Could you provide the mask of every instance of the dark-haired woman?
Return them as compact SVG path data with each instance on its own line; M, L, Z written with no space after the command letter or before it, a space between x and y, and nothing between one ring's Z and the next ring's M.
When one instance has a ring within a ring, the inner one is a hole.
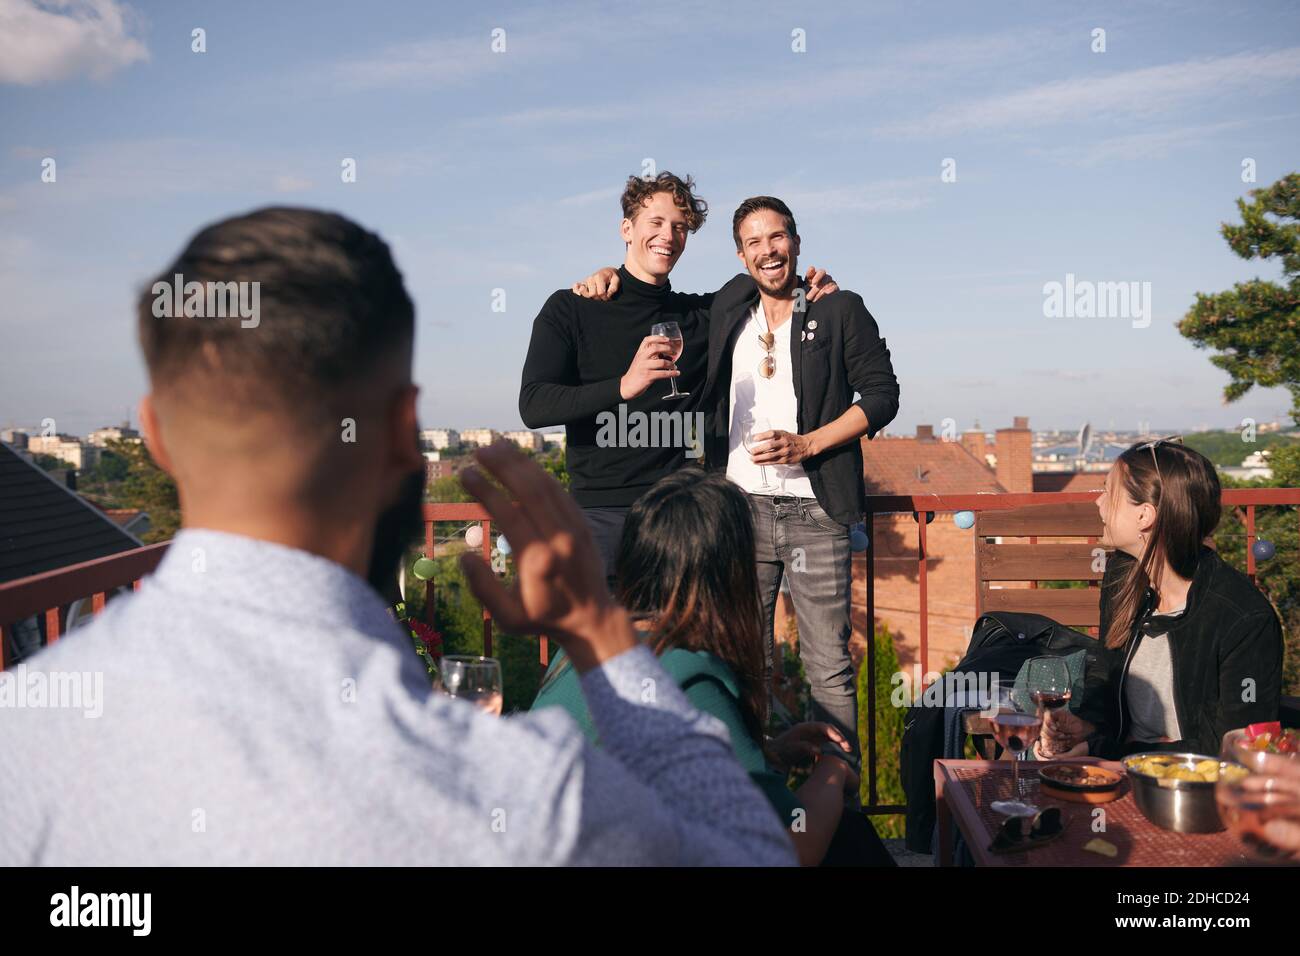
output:
M858 790L859 778L851 763L849 743L829 724L800 724L765 745L768 704L752 518L746 495L722 475L688 468L660 480L632 506L623 529L616 562L617 594L664 667L698 709L721 720L728 729L736 757L765 794L790 831L800 862L806 866L846 857L862 863L892 864L866 818L845 808L846 797ZM568 711L591 738L597 737L575 672L559 654L551 664L533 707L559 706ZM786 770L811 763L811 776L795 793L785 787Z
M1212 462L1176 441L1164 440L1134 444L1117 459L1096 502L1106 530L1102 543L1114 548L1102 584L1100 630L1110 663L1108 715L1102 726L1093 726L1061 709L1051 712L1037 750L1042 757L1089 753L1112 759L1143 750L1175 750L1217 755L1225 731L1278 718L1283 649L1280 621L1270 603L1245 575L1228 565L1205 543L1220 522L1222 490Z

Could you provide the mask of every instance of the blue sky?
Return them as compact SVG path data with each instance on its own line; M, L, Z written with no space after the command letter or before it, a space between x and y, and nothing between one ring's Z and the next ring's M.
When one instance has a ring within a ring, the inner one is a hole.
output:
M679 290L709 291L739 269L730 238L730 213L745 196L771 192L792 205L803 237L802 263L822 265L864 298L888 339L903 392L895 435L947 418L992 429L1028 414L1033 426L1186 429L1286 418L1287 392L1257 390L1230 407L1220 401L1226 377L1173 329L1195 297L1256 275L1277 278L1276 265L1237 260L1217 232L1243 194L1242 159L1255 159L1259 187L1300 167L1300 7L1293 3L1088 3L820 3L814 12L779 3L438 4L376 0L364 4L75 1L58 5L0 0L0 384L0 424L33 424L48 416L74 434L121 419L146 387L132 332L132 296L203 223L271 203L327 207L351 216L390 240L418 308L417 370L425 426L518 428L517 383L534 315L551 291L621 258L618 192L644 162L695 177L713 212L671 277ZM1153 321L1044 317L1044 282L1082 280L1151 282ZM58 182L40 183L42 157L57 159ZM357 159L358 182L340 182L342 158ZM207 53L191 52L193 28L206 29ZM506 52L491 52L492 29L505 29ZM940 181L944 159L956 160L956 182ZM491 310L494 288L506 289L506 312ZM806 53L792 52L792 30L805 31ZM1105 29L1106 52L1092 52L1094 28Z

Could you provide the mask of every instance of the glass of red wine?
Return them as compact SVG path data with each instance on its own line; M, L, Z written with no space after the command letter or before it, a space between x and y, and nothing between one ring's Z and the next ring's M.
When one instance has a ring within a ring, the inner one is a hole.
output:
M654 336L662 336L669 339L669 350L665 356L675 364L684 351L684 340L678 323L674 322L653 324L650 334ZM669 394L662 396L662 400L674 400L689 396L689 392L678 390L675 376L670 381L671 390Z
M1039 718L1045 722L1050 722L1052 713L1068 705L1072 692L1069 672L1065 660L1059 657L1036 657L1028 661L1026 675L1026 688L1035 706Z
M1001 686L998 691L997 712L991 721L994 737L1002 748L1012 754L1013 772L1011 799L993 801L990 806L995 812L1010 816L1031 816L1037 813L1039 808L1023 798L1020 785L1019 763L1022 756L1038 737L1042 724L1036 705L1023 694Z

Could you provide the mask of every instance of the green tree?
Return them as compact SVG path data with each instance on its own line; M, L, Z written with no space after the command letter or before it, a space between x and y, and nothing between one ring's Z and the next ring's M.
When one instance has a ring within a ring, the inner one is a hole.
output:
M564 453L560 450L543 455L538 459L543 468L560 482L563 487L569 488L569 477Z
M428 486L427 501L439 503L469 502L475 499L465 490L457 476L451 475L436 479Z
M1284 649L1282 692L1287 695L1300 695L1300 536L1297 529L1295 506L1257 506L1255 510L1256 539L1270 542L1275 548L1274 556L1265 560L1256 560L1256 583L1274 606L1283 625ZM1300 445L1273 448L1270 464L1274 474L1271 478L1246 481L1220 476L1224 488L1300 487ZM1216 549L1226 562L1243 572L1247 569L1245 507L1227 508L1214 535Z
M148 513L152 528L141 537L147 544L171 539L178 531L180 520L178 491L172 478L155 463L143 442L115 440L109 442L109 450L126 462L126 477L113 487L112 496L122 507L139 509Z
M1229 403L1243 396L1254 386L1287 388L1293 396L1292 417L1300 425L1300 174L1292 173L1265 189L1251 190L1252 202L1236 201L1243 221L1238 225L1222 223L1221 232L1233 252L1244 259L1280 259L1286 285L1257 278L1234 286L1232 290L1213 294L1197 293L1196 303L1179 324L1179 332L1197 347L1219 350L1210 361L1232 377L1223 394Z
M905 709L892 706L893 676L900 671L899 659L889 629L879 624L874 633L875 655L875 699L877 799L880 803L897 805L906 803L899 772L899 758L904 727ZM864 658L857 677L859 749L864 759L861 777L860 797L864 805L869 801L869 777L866 763L868 735L868 669ZM902 837L904 833L904 818L900 815L878 815L870 817L880 837Z
M54 456L42 453L32 453L32 460L35 465L45 471L57 471L64 470L70 467L67 462Z
M1243 441L1243 433L1235 430L1184 434L1184 444L1209 458L1214 464L1224 467L1238 467L1248 455L1257 451L1269 450L1276 455L1278 449L1300 444L1295 436L1278 432L1260 433L1255 436L1254 442Z

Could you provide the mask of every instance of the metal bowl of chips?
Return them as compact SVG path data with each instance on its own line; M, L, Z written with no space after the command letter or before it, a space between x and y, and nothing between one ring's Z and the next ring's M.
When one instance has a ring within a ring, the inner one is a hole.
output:
M1211 833L1224 829L1215 800L1215 786L1221 775L1244 776L1248 771L1239 763L1201 754L1160 752L1142 752L1125 758L1123 762L1129 776L1137 806L1146 818L1161 828L1182 833Z

